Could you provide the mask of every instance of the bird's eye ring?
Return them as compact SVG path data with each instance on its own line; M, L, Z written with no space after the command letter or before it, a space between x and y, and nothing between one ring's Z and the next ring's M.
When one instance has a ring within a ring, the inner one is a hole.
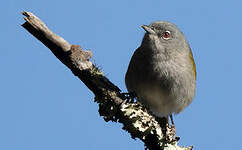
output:
M170 31L166 31L162 33L162 38L166 40L169 39L170 39L171 33L170 35Z

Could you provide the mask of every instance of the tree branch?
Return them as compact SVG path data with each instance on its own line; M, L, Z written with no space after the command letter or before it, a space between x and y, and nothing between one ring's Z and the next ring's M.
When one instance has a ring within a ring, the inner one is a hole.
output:
M184 147L177 146L177 141L169 142L169 143L164 140L161 129L154 116L150 115L139 103L128 102L130 98L121 93L121 90L105 77L101 70L96 67L90 60L92 56L92 51L84 51L80 46L76 45L71 45L61 37L55 34L51 31L48 28L40 19L33 14L29 12L21 12L25 16L24 18L26 22L22 25L25 29L43 43L47 47L48 47L57 58L71 70L73 74L79 78L95 95L95 100L99 105L99 112L101 116L103 116L105 121L112 121L119 122L123 124L123 129L129 132L132 138L138 138L143 141L146 147L151 150L167 150L171 149L182 150L191 150L192 146L186 148ZM168 133L171 132L172 134L172 129L168 128Z

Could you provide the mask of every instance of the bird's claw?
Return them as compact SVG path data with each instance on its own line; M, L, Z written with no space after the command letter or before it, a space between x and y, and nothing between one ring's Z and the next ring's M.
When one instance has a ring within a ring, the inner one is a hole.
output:
M134 103L135 101L136 96L137 97L135 93L134 92L130 92L128 93L122 93L123 96L126 102L129 102Z

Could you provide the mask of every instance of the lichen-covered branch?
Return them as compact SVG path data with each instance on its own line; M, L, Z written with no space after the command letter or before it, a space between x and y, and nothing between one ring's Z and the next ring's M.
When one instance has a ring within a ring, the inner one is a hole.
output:
M123 129L130 133L132 138L138 138L143 141L146 147L151 150L163 150L161 149L170 150L191 150L193 147L183 147L177 146L177 141L170 142L166 142L163 137L160 126L152 115L151 115L138 103L129 102L129 98L122 94L119 88L106 78L100 69L97 68L90 60L92 56L91 51L84 51L80 46L76 45L71 45L61 37L55 34L37 17L33 14L29 12L23 12L24 18L26 22L22 25L25 29L39 40L52 51L55 56L72 71L74 75L78 77L95 95L95 100L99 105L99 112L101 116L103 116L105 121L112 121L119 122L123 124ZM168 128L168 134L173 130Z

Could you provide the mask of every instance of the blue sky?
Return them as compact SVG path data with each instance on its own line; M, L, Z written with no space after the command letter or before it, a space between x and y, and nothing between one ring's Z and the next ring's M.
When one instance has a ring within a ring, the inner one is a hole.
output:
M86 0L50 1L44 0L40 1L22 0L2 0L0 12L1 22L0 46L1 50L0 59L1 76L0 74L0 150L51 150L55 149L62 150L74 150L87 149L91 150L102 149L132 149L136 150L143 149L143 144L138 140L131 139L129 134L121 129L121 124L106 122L99 116L97 104L93 102L94 95L42 44L20 26L24 21L20 12L24 10L32 12L42 19L54 32L63 37L72 44L79 44L85 49L91 49L93 53L93 61L100 66L109 79L125 91L124 76L130 59L134 51L140 44L144 32L140 25L159 20L165 20L175 23L185 34L191 46L197 66L197 89L196 96L193 102L186 110L175 117L175 122L177 130L177 135L181 137L180 145L194 145L196 150L213 149L242 149L241 139L242 113L241 88L242 40L241 1L237 0L225 1L216 0L212 1L207 0L199 1L188 0L178 1L172 0L168 1L156 0L124 0L120 1L108 0Z

